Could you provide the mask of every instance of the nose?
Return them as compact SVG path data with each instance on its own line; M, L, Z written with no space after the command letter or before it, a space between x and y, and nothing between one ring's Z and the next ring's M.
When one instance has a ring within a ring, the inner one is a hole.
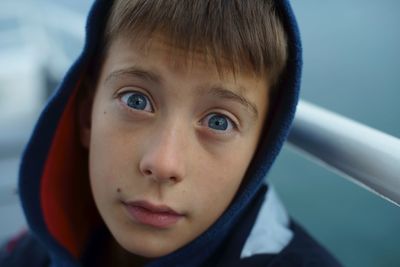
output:
M139 169L143 176L159 183L166 183L175 184L180 182L186 174L185 161L184 159L185 155L185 137L180 134L180 130L176 128L165 129L158 133L154 133L154 135L148 139L145 145L143 154L139 163Z

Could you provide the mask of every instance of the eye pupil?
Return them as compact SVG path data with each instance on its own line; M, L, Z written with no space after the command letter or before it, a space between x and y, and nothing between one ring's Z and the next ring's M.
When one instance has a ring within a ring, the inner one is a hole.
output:
M133 94L128 98L127 103L127 105L135 109L143 110L146 108L147 102L146 98L142 95L138 94Z
M227 129L228 127L228 121L226 117L219 115L213 115L209 120L208 126L213 129L217 130L221 130L222 131Z

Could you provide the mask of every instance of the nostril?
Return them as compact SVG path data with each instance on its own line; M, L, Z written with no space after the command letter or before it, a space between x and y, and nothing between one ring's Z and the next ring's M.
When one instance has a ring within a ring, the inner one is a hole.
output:
M152 175L152 172L150 170L146 170L144 171L145 175Z

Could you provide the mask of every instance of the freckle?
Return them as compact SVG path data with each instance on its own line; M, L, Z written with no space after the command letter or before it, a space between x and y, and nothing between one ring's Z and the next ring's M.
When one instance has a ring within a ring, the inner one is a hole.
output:
M104 115L105 114L108 112L104 111Z
M119 188L117 188L117 192L120 193L121 191L121 189Z

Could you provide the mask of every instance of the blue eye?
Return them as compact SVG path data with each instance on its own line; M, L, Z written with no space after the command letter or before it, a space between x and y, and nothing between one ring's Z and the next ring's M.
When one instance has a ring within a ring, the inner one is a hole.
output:
M209 120L206 122L208 127L214 130L219 131L225 131L230 130L233 128L233 124L231 120L226 116L221 114L216 114L214 113L207 116L207 117L205 118Z
M138 110L142 110L151 112L154 110L153 109L149 100L148 97L141 93L137 92L127 92L122 95L121 100L124 103L130 108Z

